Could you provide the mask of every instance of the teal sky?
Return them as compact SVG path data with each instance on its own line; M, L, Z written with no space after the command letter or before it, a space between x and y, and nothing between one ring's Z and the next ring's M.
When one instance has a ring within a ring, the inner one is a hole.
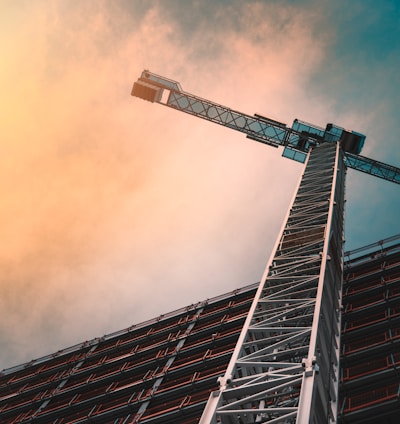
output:
M400 167L398 128L400 104L400 5L397 1L341 0L254 1L118 0L52 0L22 1L3 0L0 5L1 88L0 175L2 242L0 249L0 370L79 342L106 334L192 303L260 280L303 167L281 157L281 151L247 140L242 134L130 96L131 87L144 68L178 81L186 91L249 114L258 113L291 125L295 118L323 127L329 122L367 135L363 155ZM349 169L347 183L346 249L353 249L399 233L400 195L398 186Z

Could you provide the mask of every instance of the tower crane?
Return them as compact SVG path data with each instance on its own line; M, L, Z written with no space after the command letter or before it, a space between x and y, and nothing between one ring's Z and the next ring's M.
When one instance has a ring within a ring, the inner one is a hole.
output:
M282 156L305 164L304 170L238 340L224 375L219 378L219 389L212 392L200 420L200 424L242 424L259 423L312 424L333 423L337 422L344 234L344 195L346 168L352 168L400 185L400 169L360 155L365 141L365 135L328 123L324 129L296 119L291 126L257 114L251 116L183 91L178 82L144 70L133 86L132 95L173 108L244 133L250 139L275 147L283 147Z

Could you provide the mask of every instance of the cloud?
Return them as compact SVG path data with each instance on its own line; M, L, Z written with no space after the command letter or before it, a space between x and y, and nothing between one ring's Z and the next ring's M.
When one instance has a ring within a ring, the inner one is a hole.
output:
M0 364L6 367L86 339L98 336L257 280L261 275L301 171L301 165L280 159L280 152L249 140L229 130L130 96L131 86L144 68L180 81L185 90L248 113L256 112L289 123L296 117L323 125L336 107L331 94L310 89L317 70L325 64L327 52L335 37L335 27L323 13L319 2L282 2L206 2L156 1L81 2L74 4L61 0L27 3L8 2L4 9L0 42L7 59L1 69L0 87L3 94L0 103L4 124L0 129L0 176L2 240L0 247L1 282L0 287L0 343L8 348L1 351Z
M130 86L144 67L181 80L187 88L201 95L252 111L256 98L257 112L262 112L266 98L272 109L284 109L285 101L276 94L291 80L287 93L309 72L302 59L295 55L300 46L313 45L312 34L303 28L299 36L301 18L292 9L268 15L268 5L257 3L232 7L210 4L208 15L196 14L205 7L195 3L191 15L165 17L169 8L158 2L141 3L140 14L130 3L82 2L72 8L69 2L55 1L43 3L25 3L14 15L19 22L12 38L14 48L9 54L2 85L4 93L2 108L7 111L6 125L2 128L1 187L2 198L1 215L4 231L0 254L2 270L1 298L2 322L2 363L7 366L73 343L102 334L258 279L281 220L280 209L285 211L300 167L287 166L285 183L277 172L279 155L266 153L266 147L244 140L242 136L166 109L129 97ZM278 35L281 51L273 48L273 36L280 22L285 22L285 36ZM318 64L323 45L317 45L309 63ZM280 187L269 196L264 195L265 185ZM303 44L290 44L295 39L303 39ZM198 22L190 33L191 20Z

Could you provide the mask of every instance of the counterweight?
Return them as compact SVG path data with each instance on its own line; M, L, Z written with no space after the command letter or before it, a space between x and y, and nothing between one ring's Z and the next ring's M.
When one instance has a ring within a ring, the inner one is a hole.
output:
M400 169L359 155L366 139L363 135L328 123L325 129L296 120L290 129L284 124L259 115L250 116L184 92L179 83L144 70L142 75L134 85L132 95L173 108L244 133L251 139L276 147L284 146L283 156L306 164L290 207L225 374L219 380L220 388L211 394L201 419L200 424L239 424L262 423L310 424L335 423L337 419L338 385L343 263L344 223L344 197L346 168L350 167L392 182L400 183Z

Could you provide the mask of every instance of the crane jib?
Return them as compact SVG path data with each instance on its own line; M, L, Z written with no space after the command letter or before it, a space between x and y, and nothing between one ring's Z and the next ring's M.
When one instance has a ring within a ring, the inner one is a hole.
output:
M354 131L350 131L336 125L329 123L323 128L295 119L291 128L283 123L257 114L249 115L183 91L179 82L170 79L153 73L144 69L139 79L133 84L132 95L151 102L159 103L172 108L235 130L246 134L247 138L275 147L284 146L282 156L299 162L304 163L311 148L316 147L323 143L334 143L339 142L345 155L345 162L348 167L395 183L400 184L400 168L368 158L360 156L365 140L365 135Z

